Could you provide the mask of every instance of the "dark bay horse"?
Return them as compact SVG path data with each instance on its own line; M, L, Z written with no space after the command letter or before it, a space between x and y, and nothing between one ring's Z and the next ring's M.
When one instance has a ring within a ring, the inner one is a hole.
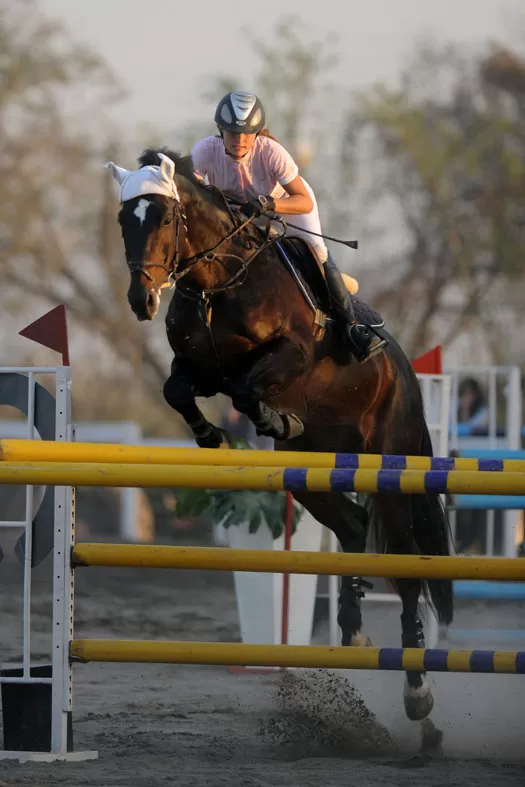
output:
M285 267L271 239L240 211L233 209L220 190L204 185L194 174L191 160L164 149L144 151L137 170L127 171L109 162L108 167L121 186L119 217L131 279L128 294L129 304L139 320L152 320L157 313L161 289L177 281L166 318L167 336L174 354L170 375L163 389L168 404L183 416L201 447L219 447L225 438L221 430L206 420L196 403L195 397L228 394L237 410L247 415L262 433L276 439L276 449L431 456L432 451L419 384L409 362L395 340L383 330L389 344L384 352L361 364L354 362L330 321L323 329L289 270ZM371 494L366 510L344 493L299 492L294 497L336 535L344 552L364 552L369 528L376 534L376 548L390 553L448 555L448 524L439 495ZM402 647L423 647L422 625L418 618L418 599L423 588L428 591L440 622L450 623L453 613L452 581L400 579L395 582L402 601ZM368 644L361 632L360 578L343 577L338 618L344 646ZM424 719L432 710L433 698L424 672L407 672L404 695L406 712L410 719Z

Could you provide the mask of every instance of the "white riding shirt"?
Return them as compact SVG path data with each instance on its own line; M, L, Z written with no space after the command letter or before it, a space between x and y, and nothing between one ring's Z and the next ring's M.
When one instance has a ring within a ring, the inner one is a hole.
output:
M251 150L240 160L236 160L227 154L221 137L209 136L196 143L191 154L196 173L203 178L207 176L209 183L218 187L241 201L245 201L263 195L269 195L276 199L284 199L289 197L284 187L299 175L298 167L292 156L277 142L269 137L258 136ZM324 240L301 230L310 230L317 233L322 233L316 198L310 186L303 178L304 183L313 201L313 208L309 213L290 216L290 221L303 229L288 228L287 235L303 238L310 246L322 264L326 261L328 253Z

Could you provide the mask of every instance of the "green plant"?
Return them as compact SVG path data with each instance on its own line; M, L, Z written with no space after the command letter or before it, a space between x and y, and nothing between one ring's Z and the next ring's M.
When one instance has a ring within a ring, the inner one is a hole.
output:
M286 510L286 491L247 491L185 489L176 491L176 514L181 517L206 515L216 522L220 522L226 528L248 522L250 533L256 533L261 525L268 526L275 540L283 533ZM292 532L295 532L303 508L293 501ZM235 441L234 448L247 448L247 444L242 441Z

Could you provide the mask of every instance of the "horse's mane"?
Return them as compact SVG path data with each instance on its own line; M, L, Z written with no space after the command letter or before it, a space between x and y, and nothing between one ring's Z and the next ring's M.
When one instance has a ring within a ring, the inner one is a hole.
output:
M193 205L196 210L201 213L204 220L203 224L216 232L224 234L224 230L229 228L230 223L224 223L227 218L222 192L214 186L203 184L200 178L196 175L191 155L184 156L166 147L160 148L146 148L138 158L139 166L160 165L159 151L172 159L175 164L175 172L187 180L193 188ZM220 212L213 217L210 213L210 207L218 208ZM204 241L207 245L212 241L204 234Z
M194 167L192 159L190 155L184 156L166 147L160 148L148 148L144 150L138 159L139 166L142 167L150 165L160 165L158 153L163 153L174 161L176 166L175 172L181 175L198 187L203 185L194 172Z

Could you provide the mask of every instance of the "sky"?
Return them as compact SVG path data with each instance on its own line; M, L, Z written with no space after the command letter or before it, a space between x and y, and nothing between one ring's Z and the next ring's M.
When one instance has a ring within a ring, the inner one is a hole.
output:
M517 42L520 30L516 20L520 17L525 31L525 8L523 0L285 0L149 0L36 0L41 11L65 24L75 38L93 46L112 67L118 79L129 90L129 97L119 108L119 121L133 125L159 124L168 128L180 127L213 113L214 104L203 102L201 96L212 74L230 73L244 75L246 89L251 89L256 71L257 61L245 29L253 30L259 38L268 34L283 14L298 15L317 38L328 32L338 34L341 64L336 75L338 85L359 89L374 81L394 79L406 61L418 36L431 36L463 42L468 47L482 48L490 38Z

